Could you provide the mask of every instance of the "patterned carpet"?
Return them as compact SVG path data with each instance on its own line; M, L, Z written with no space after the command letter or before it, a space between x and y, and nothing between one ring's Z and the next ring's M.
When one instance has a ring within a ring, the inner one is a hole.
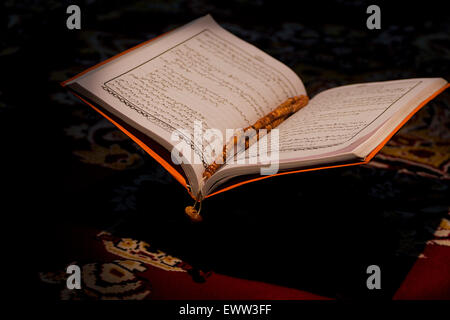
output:
M36 284L42 298L71 299L292 299L351 298L450 299L450 213L449 209L450 149L450 94L445 92L429 103L406 124L368 165L279 177L238 188L209 199L204 205L205 223L193 226L183 215L183 207L191 202L182 187L138 146L106 120L61 88L58 83L115 54L209 12L225 28L284 62L301 76L310 96L331 87L352 83L417 77L448 76L450 51L449 19L434 19L425 12L422 23L410 24L402 20L397 25L387 18L382 30L371 33L356 22L336 20L330 13L314 24L310 18L300 19L293 14L281 14L274 6L258 1L232 1L227 6L197 1L131 1L125 5L100 1L83 1L86 16L80 33L54 27L64 23L65 1L47 1L45 8L37 1L3 4L7 31L0 54L7 71L19 62L23 70L32 70L28 76L31 84L29 95L21 95L20 76L3 79L0 100L0 113L4 126L31 105L40 107L39 118L47 124L34 131L33 160L48 185L47 192L54 195L55 203L44 203L40 218L40 245L36 253ZM383 272L383 292L369 292L365 286L365 266L377 263ZM83 269L82 290L67 290L65 268L74 262ZM364 6L364 0L351 5L334 0L331 6L353 11ZM261 203L261 197L284 200ZM268 24L266 19L272 12L278 13ZM30 120L39 112L29 109ZM32 51L34 60L26 59Z

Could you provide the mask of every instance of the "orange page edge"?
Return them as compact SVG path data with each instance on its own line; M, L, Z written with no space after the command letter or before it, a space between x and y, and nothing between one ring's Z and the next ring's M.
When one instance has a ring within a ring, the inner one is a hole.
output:
M91 107L101 115L108 120L140 146L142 148L154 159L168 171L180 184L184 186L190 195L195 199L191 192L185 179L182 175L165 160L138 138L130 132L99 109L89 102L77 94L71 91L71 93L78 97L78 98Z

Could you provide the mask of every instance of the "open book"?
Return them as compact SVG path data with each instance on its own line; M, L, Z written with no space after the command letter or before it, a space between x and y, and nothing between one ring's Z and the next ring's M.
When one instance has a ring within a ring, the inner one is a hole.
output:
M286 119L277 127L258 141L256 154L245 151L236 155L236 161L227 161L207 180L202 175L212 160L208 143L197 137L195 124L200 124L200 134L212 129L226 137L227 130L248 127L289 98L307 94L301 79L288 67L260 50L223 29L208 15L177 29L122 53L64 82L73 92L120 128L169 171L181 183L185 186L193 197L202 199L245 183L276 175L346 165L364 163L370 160L399 128L421 107L447 87L447 82L441 78L422 78L348 85L323 91L311 99L307 105ZM173 151L182 142L189 146L192 156L177 151L180 162L174 161ZM267 170L271 175L261 175L265 168L273 168L276 161L277 172ZM267 157L260 157L262 150ZM270 158L275 153L277 158Z

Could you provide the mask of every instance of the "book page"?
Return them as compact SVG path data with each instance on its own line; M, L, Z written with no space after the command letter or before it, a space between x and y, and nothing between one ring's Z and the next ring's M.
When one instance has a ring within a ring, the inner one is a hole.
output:
M168 34L77 79L74 88L89 94L112 112L151 136L171 151L171 145L176 144L171 137L174 130L179 133L178 137L184 140L201 161L201 166L196 171L202 171L213 159L206 157L204 152L208 145L204 145L194 136L194 122L201 123L201 130L214 129L220 130L225 138L225 130L247 127L266 114L287 98L300 94L306 94L303 84L296 74L284 65L255 47L238 38L219 26L210 16L206 16Z
M312 156L343 149L359 139L372 133L393 117L400 118L405 116L404 109L407 105L416 106L415 101L423 96L434 83L440 82L439 79L414 79L368 83L344 86L324 91L313 98L308 105L279 126L280 132L280 156L285 159ZM437 86L441 86L446 82L442 79L442 83Z

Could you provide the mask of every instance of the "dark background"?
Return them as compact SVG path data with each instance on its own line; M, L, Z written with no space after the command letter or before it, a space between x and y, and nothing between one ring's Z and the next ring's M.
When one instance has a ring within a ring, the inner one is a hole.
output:
M166 1L8 1L1 4L2 37L1 63L2 67L0 120L3 166L3 213L5 231L13 231L8 237L15 261L13 282L24 280L35 289L36 297L46 298L46 292L37 281L37 271L62 268L79 245L70 241L70 234L84 229L112 229L116 235L144 239L164 250L182 258L201 270L210 270L243 278L260 280L340 298L391 298L429 237L423 225L436 227L448 206L448 183L368 166L345 168L275 178L232 190L206 201L203 208L205 223L193 226L183 215L184 206L192 203L184 189L129 140L121 145L141 155L138 163L118 170L83 162L73 151L87 148L87 138L75 139L66 133L78 121L90 127L102 120L99 115L69 95L58 83L93 65L128 48L208 13L225 28L285 63L300 75L311 96L328 88L349 83L417 77L449 77L449 38L450 24L444 1L430 1L415 3L403 1ZM378 263L383 271L383 291L370 293L365 287L365 266ZM66 7L71 4L79 4L82 15L82 30L66 30ZM366 8L370 3L381 6L381 30L368 30ZM402 251L402 230L415 233L409 250ZM448 93L444 93L437 103L448 111ZM426 206L438 206L434 214L422 215Z

